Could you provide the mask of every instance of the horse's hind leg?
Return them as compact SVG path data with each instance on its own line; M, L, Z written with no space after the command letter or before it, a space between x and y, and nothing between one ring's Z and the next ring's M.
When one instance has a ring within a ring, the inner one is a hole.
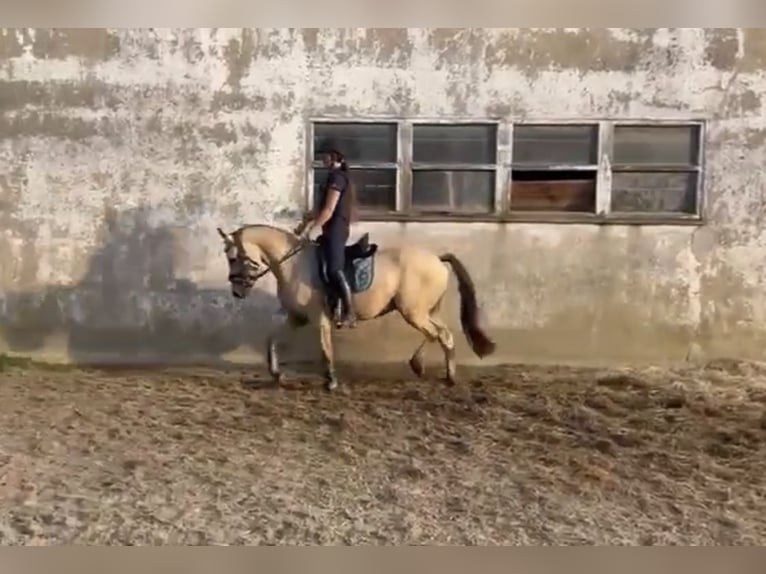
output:
M424 356L425 346L430 340L426 337L421 344L417 348L413 354L409 362L410 367L416 376L421 378L425 376Z
M430 321L437 331L438 335L438 340L443 350L445 358L445 365L447 380L450 384L456 384L456 372L455 349L454 337L450 329L439 319L434 317L430 317Z
M409 362L410 367L416 376L423 378L425 374L424 356L426 345L434 340L426 337L420 345L416 348ZM431 314L438 312L441 306L443 298L442 296L437 302L431 310Z
M424 335L426 339L416 350L410 361L410 365L417 375L418 373L417 369L424 373L424 368L422 364L422 357L425 345L428 342L438 341L444 353L447 376L447 382L454 385L456 381L456 376L454 342L454 338L451 332L442 321L434 318L427 314L401 313L405 320Z

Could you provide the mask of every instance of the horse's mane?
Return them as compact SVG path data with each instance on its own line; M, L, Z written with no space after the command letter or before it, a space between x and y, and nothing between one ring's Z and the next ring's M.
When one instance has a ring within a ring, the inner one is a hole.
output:
M275 231L284 235L291 246L295 244L298 240L298 236L294 234L291 230L273 225L261 223L254 224L247 224L243 225L234 231L232 235L241 237L242 233L248 230L255 229L266 229Z

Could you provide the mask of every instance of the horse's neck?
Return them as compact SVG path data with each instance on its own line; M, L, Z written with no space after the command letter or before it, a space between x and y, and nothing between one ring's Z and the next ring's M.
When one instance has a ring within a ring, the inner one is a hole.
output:
M286 258L297 244L297 239L286 232L275 228L265 227L256 229L251 228L243 239L248 243L252 243L258 246L265 256L269 259L269 263L278 280L282 278L285 267L290 265L294 257Z

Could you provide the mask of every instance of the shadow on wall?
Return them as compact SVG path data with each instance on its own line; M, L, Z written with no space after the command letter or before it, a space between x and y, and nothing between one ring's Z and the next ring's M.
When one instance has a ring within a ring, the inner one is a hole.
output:
M273 294L256 289L245 302L232 297L224 274L221 282L226 287L219 289L201 289L192 281L176 278L175 270L189 242L200 240L184 228L155 227L150 224L150 209L140 208L107 216L103 246L90 258L86 272L77 285L69 287L56 287L30 293L7 293L3 295L1 335L10 351L15 353L66 352L73 363L216 362L224 360L224 355L243 348L262 355L265 336L277 317L279 302ZM210 234L216 243L209 247L219 253L225 269L225 261L217 234Z

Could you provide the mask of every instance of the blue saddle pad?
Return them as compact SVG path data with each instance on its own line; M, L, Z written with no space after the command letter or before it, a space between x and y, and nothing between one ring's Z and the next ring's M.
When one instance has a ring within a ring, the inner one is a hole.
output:
M353 244L346 246L345 251L345 258L344 275L353 293L360 293L369 289L374 279L375 263L375 256L378 245L369 243L369 235L365 234L360 240ZM329 285L326 263L321 248L318 252L320 276L325 285Z

